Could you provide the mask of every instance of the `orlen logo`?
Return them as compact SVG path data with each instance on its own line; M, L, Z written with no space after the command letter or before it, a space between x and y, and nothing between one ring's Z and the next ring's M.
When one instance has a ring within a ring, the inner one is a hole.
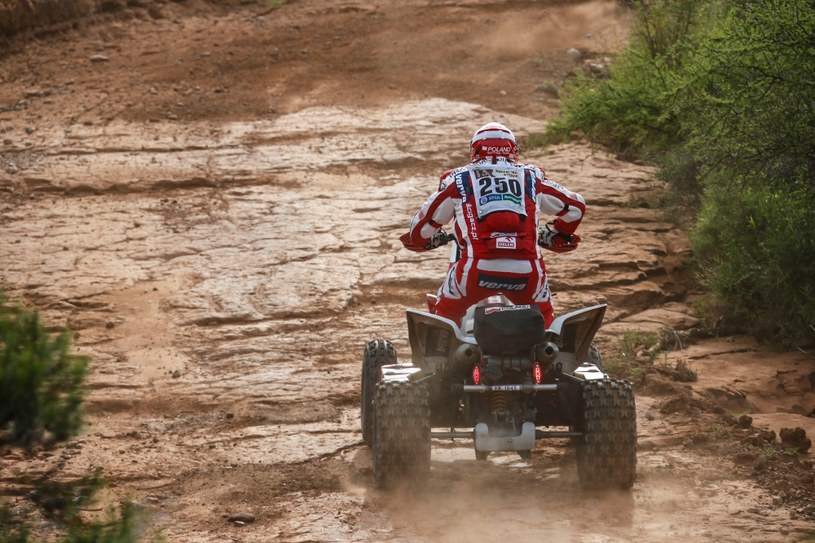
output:
M516 239L513 237L497 237L496 240L496 248L503 249L516 249Z

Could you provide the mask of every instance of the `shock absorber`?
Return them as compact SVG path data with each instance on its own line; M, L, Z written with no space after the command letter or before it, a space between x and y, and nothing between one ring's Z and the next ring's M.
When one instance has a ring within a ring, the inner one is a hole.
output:
M508 411L508 405L505 392L501 391L491 391L490 396L492 411L496 413Z

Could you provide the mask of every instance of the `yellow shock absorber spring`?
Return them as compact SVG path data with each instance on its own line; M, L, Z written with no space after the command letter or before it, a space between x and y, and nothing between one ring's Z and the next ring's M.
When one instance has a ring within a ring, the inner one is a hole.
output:
M501 411L505 411L508 409L508 405L505 392L501 391L491 391L491 396L490 397L492 409L496 412Z

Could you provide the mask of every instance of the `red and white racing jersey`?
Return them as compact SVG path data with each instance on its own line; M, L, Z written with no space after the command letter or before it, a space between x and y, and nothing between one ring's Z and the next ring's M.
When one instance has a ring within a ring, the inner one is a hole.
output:
M585 203L583 197L546 178L542 170L535 165L514 163L503 158L487 158L447 172L441 176L438 192L431 195L412 219L409 232L402 240L407 248L418 251L424 250L430 238L450 221L454 221L454 232L459 244L462 259L494 259L529 260L541 258L537 241L537 224L541 213L548 217L555 217L554 226L561 233L572 234L581 222L585 211Z

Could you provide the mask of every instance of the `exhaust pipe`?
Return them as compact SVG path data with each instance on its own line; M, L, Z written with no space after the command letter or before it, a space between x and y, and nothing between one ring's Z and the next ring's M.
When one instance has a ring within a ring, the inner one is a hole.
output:
M481 360L481 350L476 346L464 343L460 345L455 351L452 356L453 365L457 367L469 367L477 363Z
M559 352L559 349L557 345L551 342L549 342L535 345L535 357L538 362L545 366L553 363L558 356Z

